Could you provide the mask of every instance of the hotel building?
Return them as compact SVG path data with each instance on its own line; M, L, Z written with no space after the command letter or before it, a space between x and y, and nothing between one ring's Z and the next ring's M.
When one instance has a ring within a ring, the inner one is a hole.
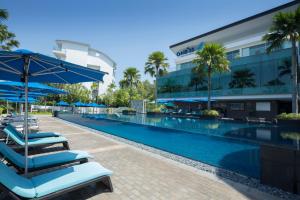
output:
M74 41L64 40L56 40L56 46L53 51L54 54L57 58L73 63L90 68L103 71L107 73L104 77L102 82L98 82L98 90L92 91L94 96L100 95L106 92L109 85L114 82L115 78L116 63L108 56L104 53L98 50L94 49L88 44L78 42ZM87 83L82 83L87 89L91 89L92 83L91 82Z
M176 65L176 70L158 79L158 100L169 100L178 101L178 106L187 107L187 103L179 103L181 100L192 99L202 101L204 103L190 103L187 108L196 108L205 107L205 99L207 99L207 81L200 78L193 71L195 64L192 62L195 57L195 52L202 49L205 43L213 42L222 44L226 49L228 59L230 62L230 72L226 72L221 74L215 73L212 78L212 91L213 107L221 111L227 117L231 117L244 119L247 116L270 118L282 112L291 112L292 84L290 71L291 65L291 43L285 42L282 47L267 54L266 52L267 44L261 38L268 32L271 25L273 16L279 12L287 12L294 11L300 5L299 1L294 1L272 9L241 20L186 40L170 46L171 51L177 56L175 61Z

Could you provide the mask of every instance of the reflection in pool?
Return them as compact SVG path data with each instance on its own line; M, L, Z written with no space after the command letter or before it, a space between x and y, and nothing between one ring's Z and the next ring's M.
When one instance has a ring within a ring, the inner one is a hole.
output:
M205 120L168 117L148 117L145 115L136 115L132 116L124 115L76 115L64 113L66 114L59 114L60 118L85 126L114 135L159 149L178 155L218 167L236 172L251 177L260 178L260 148L261 144L267 144L278 145L297 149L297 140L281 133L286 132L296 132L287 127L282 127L266 124L250 124L231 121Z

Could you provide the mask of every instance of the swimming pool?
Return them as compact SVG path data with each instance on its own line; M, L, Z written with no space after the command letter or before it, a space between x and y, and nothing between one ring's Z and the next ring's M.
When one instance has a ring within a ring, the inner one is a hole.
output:
M145 115L127 116L123 115L88 115L84 116L68 114L59 114L60 118L85 126L133 141L198 161L221 168L229 170L251 177L260 178L260 144L269 143L282 146L295 147L295 142L289 139L284 139L283 135L285 128L270 125L252 124L214 120L209 120L189 119L169 117L148 117Z

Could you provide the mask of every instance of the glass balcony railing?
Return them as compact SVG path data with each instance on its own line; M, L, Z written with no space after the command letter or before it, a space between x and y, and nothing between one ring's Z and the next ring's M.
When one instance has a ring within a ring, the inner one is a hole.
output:
M214 97L235 96L256 95L265 95L286 94L291 94L292 92L292 87L288 85L284 85L286 86L270 86L251 88L240 88L230 89L212 90L211 92L211 96ZM174 98L195 97L207 97L207 90L204 90L200 91L192 91L184 92L164 93L158 93L158 98Z
M275 51L268 54L262 54L238 58L231 61L230 65L232 71L220 74L214 74L212 77L212 85L214 89L212 92L212 96L229 96L252 95L277 94L291 94L292 89L291 86L290 72L286 73L290 69L291 49L283 49L281 50ZM191 69L183 69L168 74L158 79L158 97L161 98L188 97L203 97L207 96L207 91L203 89L205 85L205 79L201 84ZM253 85L252 87L237 88L230 89L234 85L233 87L238 87L241 80L244 86Z
M232 60L230 60L230 66L232 67L240 65L246 65L254 63L258 63L271 61L280 59L285 58L289 58L291 55L291 49L282 49L270 53L270 54L265 53L263 54L254 55L250 56L236 58Z

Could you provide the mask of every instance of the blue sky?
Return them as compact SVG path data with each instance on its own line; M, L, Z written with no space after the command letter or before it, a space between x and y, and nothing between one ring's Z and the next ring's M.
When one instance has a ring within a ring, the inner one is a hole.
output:
M149 76L144 76L144 64L149 54L154 51L158 50L163 51L169 60L171 70L175 69L174 60L175 56L169 49L170 45L219 27L238 20L258 13L288 2L290 0L185 0L71 0L50 0L46 1L32 0L21 1L19 0L1 0L0 7L8 10L10 14L10 18L7 22L9 29L15 33L21 44L20 48L23 48L53 56L52 50L55 45L54 41L57 39L65 39L78 41L88 43L94 48L104 52L117 62L117 72L116 76L117 82L121 79L125 68L133 66L138 68L142 75L143 79L149 79Z

